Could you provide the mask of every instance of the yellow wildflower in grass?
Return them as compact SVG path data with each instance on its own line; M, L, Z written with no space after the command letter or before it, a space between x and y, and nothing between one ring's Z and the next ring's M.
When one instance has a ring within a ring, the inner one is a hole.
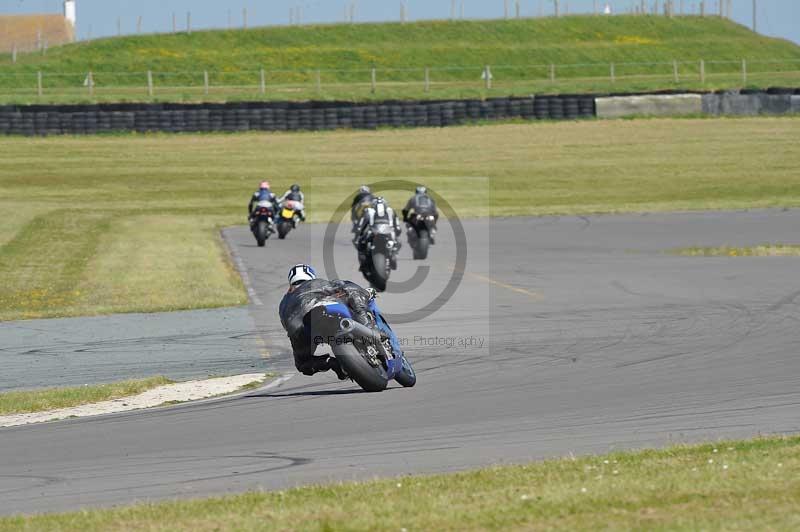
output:
M658 41L644 37L638 36L619 36L613 41L617 44L623 44L646 45L653 45L658 44Z

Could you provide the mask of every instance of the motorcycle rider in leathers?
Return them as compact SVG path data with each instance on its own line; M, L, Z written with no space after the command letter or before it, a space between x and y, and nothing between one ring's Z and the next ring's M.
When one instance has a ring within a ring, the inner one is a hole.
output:
M287 200L299 202L304 205L304 194L301 190L300 185L294 183L281 197L277 199L277 203L281 205ZM304 209L297 212L298 215L301 221L305 221L305 213Z
M379 224L387 224L392 227L396 238L402 233L397 216L392 208L388 205L383 197L379 196L373 200L371 205L365 209L364 213L359 221L353 243L358 251L361 272L365 271L366 265L366 247L372 235L372 228ZM401 247L401 243L397 240L395 245L398 252Z
M330 300L335 299L348 306L352 313L354 320L366 326L372 326L368 306L375 293L370 290L365 289L350 281L317 279L313 267L300 263L290 269L288 277L290 286L279 306L279 313L281 322L289 337L292 347L296 369L305 375L310 376L318 372L333 370L342 381L347 378L338 361L329 355L313 356L319 343L314 339L306 322L310 311Z
M275 194L270 191L270 183L267 181L262 181L259 186L259 190L252 195L248 205L248 219L251 224L253 223L253 212L258 203L262 201L268 201L272 204L273 216L278 212L278 206Z
M351 232L356 233L358 228L358 224L362 217L364 212L371 204L374 198L372 193L370 187L366 185L362 185L354 197L351 207L351 220L353 224Z
M410 224L410 217L415 214L425 216L430 215L434 216L434 222L430 234L430 238L431 244L435 244L434 236L436 233L436 225L438 221L439 215L436 205L435 200L428 195L426 186L416 186L415 195L409 199L404 209L402 209L403 221Z

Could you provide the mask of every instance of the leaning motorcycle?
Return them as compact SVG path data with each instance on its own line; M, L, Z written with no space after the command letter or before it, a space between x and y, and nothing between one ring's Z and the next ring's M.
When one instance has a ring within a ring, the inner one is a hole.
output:
M391 270L397 269L397 260L396 256L398 247L393 227L388 224L378 224L372 227L371 236L366 245L366 252L363 258L364 262L362 269L365 277L376 290L385 291Z
M299 213L303 211L304 207L303 203L293 200L286 200L281 205L279 215L276 222L278 235L279 239L285 239L288 233L294 228L296 228L298 220L300 219Z
M329 301L311 310L304 319L305 331L318 343L326 343L331 347L333 354L346 374L364 390L368 392L379 392L385 390L389 381L393 379L404 387L413 387L416 383L416 374L411 364L404 355L399 341L373 299L369 304L369 317L372 322L371 327L361 324L354 320L349 307L337 301Z
M413 256L414 260L423 260L427 258L429 247L431 243L431 236L435 231L435 216L428 214L422 214L414 213L407 221L407 232L408 242L413 251Z
M255 209L251 218L251 230L256 239L258 246L263 247L272 232L274 232L273 226L274 216L272 203L269 201L259 201Z

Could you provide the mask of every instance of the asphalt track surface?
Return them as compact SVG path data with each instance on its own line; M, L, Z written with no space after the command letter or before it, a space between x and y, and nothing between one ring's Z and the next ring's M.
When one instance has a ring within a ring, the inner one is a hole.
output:
M392 388L380 394L367 394L327 373L313 377L295 376L277 386L233 398L176 407L0 430L0 513L45 512L164 498L198 496L390 475L451 471L493 464L702 440L800 431L800 258L687 258L663 253L678 246L796 242L800 211L516 219L465 222L469 255L461 287L442 309L420 322L396 325L420 378L415 389ZM245 229L231 229L225 235L247 270L260 303L250 307L269 353L269 366L280 372L292 371L287 342L277 322L276 306L284 290L286 267L302 260L321 261L322 226L305 226L283 242L271 241L259 250ZM410 294L385 294L379 302L387 313L396 315L412 311L433 299L451 275L455 254L452 236L445 228L427 264L432 267L424 285ZM340 276L357 278L346 232L339 231L334 249ZM395 281L410 279L416 266L406 245Z
M69 387L162 375L175 380L184 380L268 371L266 360L259 356L263 351L263 343L247 307L152 314L124 314L96 317L0 322L0 392L47 387Z

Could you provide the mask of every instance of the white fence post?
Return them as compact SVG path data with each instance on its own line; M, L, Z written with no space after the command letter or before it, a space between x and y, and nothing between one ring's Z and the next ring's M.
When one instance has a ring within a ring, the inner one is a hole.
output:
M208 70L204 71L204 93L205 95L209 95L209 75Z
M17 60L17 46L18 45L14 44L12 46L12 63L15 64L16 64Z
M556 69L554 64L551 64L550 67L550 79L551 83L555 83L556 79Z
M616 79L615 72L615 64L612 62L610 65L610 77L611 83L615 83Z
M673 60L673 79L675 83L679 83L679 71L678 64L677 60Z
M266 93L266 76L264 68L260 69L260 92L262 95Z
M376 89L376 68L373 67L371 70L371 93L375 95Z
M705 83L706 74L705 69L705 62L702 58L700 61L700 79L701 83Z
M492 86L492 77L491 70L489 65L486 65L484 70L485 86L486 90L491 90Z
M742 59L742 81L743 85L747 85L747 68L746 59Z
M148 69L147 74L147 90L148 96L152 98L154 93L152 71Z
M94 96L94 86L93 75L92 71L89 71L88 74L87 79L88 91L90 96Z
M427 94L430 90L430 71L429 67L425 67L425 68L424 74L425 78L424 90Z
M137 19L137 34L139 34L141 33L142 25L142 17L140 14Z
M42 72L38 70L37 75L37 93L39 97L43 97L43 85Z

